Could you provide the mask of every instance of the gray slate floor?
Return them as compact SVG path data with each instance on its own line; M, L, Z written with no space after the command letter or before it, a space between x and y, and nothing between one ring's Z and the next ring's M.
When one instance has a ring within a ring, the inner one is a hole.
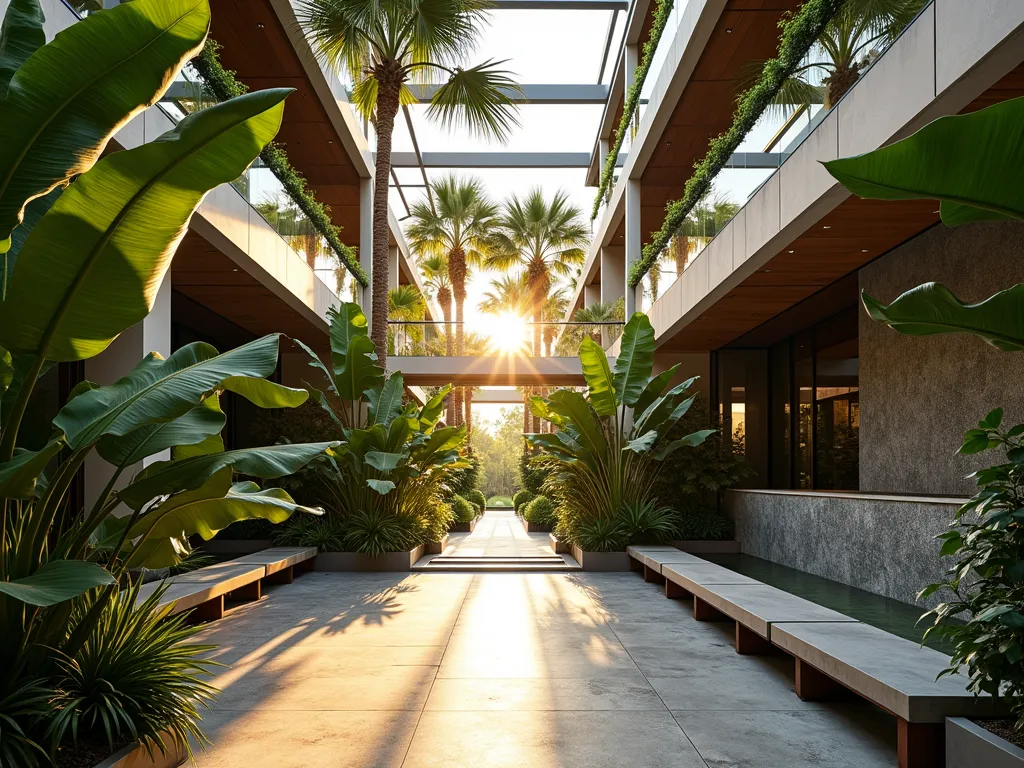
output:
M792 693L792 662L784 657L737 656L731 645L731 626L693 622L687 602L666 600L659 589L633 574L367 574L309 573L290 585L271 588L262 601L240 606L204 631L203 638L220 646L214 657L227 665L216 680L223 692L204 724L213 746L196 757L200 768L317 767L573 768L836 767L895 766L895 721L867 704L806 704Z

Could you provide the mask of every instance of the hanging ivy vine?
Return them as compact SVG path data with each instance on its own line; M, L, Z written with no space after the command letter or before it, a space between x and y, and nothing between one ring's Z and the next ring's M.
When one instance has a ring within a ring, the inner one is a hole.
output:
M339 235L340 228L332 222L329 207L317 200L309 189L305 178L292 166L284 149L272 141L265 147L260 156L264 164L275 176L301 211L325 239L338 258L364 288L369 285L369 279L359 263L355 251L341 242ZM218 51L221 46L210 37L202 50L190 63L202 80L202 84L212 97L221 102L248 93L248 88L236 78L235 73L224 68L219 59Z
M831 20L838 12L847 0L807 0L795 15L785 17L778 23L782 30L777 56L765 63L759 81L740 96L732 125L726 132L711 141L706 156L694 165L693 173L686 183L683 197L666 205L666 218L660 229L651 235L651 240L642 250L641 258L633 264L629 274L629 286L636 288L695 206L711 189L713 181L777 95L785 82L796 70Z
M673 0L658 0L649 36L643 47L641 60L635 70L633 85L628 89L620 122L613 134L613 142L603 166L590 221L596 219L603 199L610 189L617 159L634 114L638 106L642 88L650 69L655 52L668 22L673 6Z

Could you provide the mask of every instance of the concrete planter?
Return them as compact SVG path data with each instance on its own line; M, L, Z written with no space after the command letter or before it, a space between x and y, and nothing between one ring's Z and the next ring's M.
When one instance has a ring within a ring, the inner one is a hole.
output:
M553 533L549 533L549 539L550 545L555 554L571 554L571 549L567 543L558 539L558 537Z
M739 542L735 540L714 541L692 540L674 540L667 543L671 546L688 553L697 555L706 554L740 554L741 550Z
M448 533L470 533L474 531L480 516L478 516L466 524L466 522L457 522L453 523Z
M166 743L172 747L163 755L155 749L152 758L141 744L130 745L98 764L95 768L176 768L184 763L188 756L185 747L167 738Z
M966 718L947 718L945 722L946 768L974 768L981 766L988 768L1024 768L1024 751Z
M442 554L449 544L449 536L446 534L439 542L429 542L424 545L425 549L425 554L429 555L432 554Z
M425 545L420 545L410 551L386 553L376 558L365 554L349 552L326 552L318 554L315 560L315 570L331 572L405 572L410 571L413 565L424 556Z
M215 539L202 543L202 550L212 555L241 555L252 554L274 546L273 541L253 539L249 540L236 540L230 539L222 540Z
M588 552L584 551L574 544L571 548L572 554L584 571L603 572L626 572L630 571L629 557L626 552Z
M527 533L549 533L553 530L550 525L543 525L529 522L525 518L521 518L522 524Z

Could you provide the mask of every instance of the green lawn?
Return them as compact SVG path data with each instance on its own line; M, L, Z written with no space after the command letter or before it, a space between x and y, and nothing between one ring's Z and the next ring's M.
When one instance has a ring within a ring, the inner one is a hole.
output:
M494 496L487 500L487 508L511 508L513 505L511 496Z

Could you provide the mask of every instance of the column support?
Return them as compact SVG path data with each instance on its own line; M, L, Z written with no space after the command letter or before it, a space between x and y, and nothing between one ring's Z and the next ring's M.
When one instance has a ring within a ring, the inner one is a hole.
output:
M400 272L400 248L396 245L389 245L389 290L394 290L399 286Z
M639 309L638 298L642 285L632 289L628 284L630 270L633 264L640 259L642 238L640 209L641 205L641 183L639 179L627 179L625 189L625 261L624 265L625 275L625 317L627 321Z
M369 324L372 324L373 246L373 191L374 183L372 178L360 178L359 183L360 205L359 215L360 229L360 236L358 253L360 265L365 273L369 284L361 292L361 306Z
M612 304L625 294L625 249L621 246L603 246L600 252L601 267L600 286L600 299L602 303Z

